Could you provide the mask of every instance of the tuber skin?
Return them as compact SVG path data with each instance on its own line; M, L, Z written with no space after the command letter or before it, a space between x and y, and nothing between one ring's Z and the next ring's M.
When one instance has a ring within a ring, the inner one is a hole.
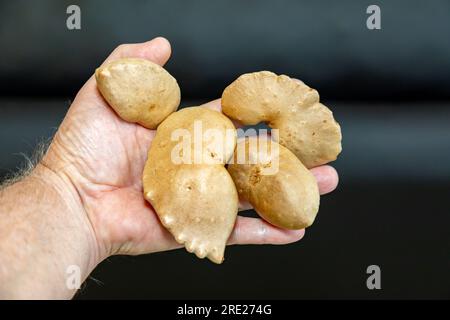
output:
M274 134L275 141L286 147L295 154L306 167L310 168L325 164L336 159L341 150L341 132L339 124L334 120L332 112L325 106L319 102L319 95L317 91L309 87L300 81L292 79L284 75L277 75L268 71L262 71L242 75L225 89L222 95L222 110L230 118L244 125L255 125L261 122L265 122L272 128L279 129L279 135Z
M188 251L194 253L200 258L206 257L216 263L221 263L224 258L225 246L234 226L238 210L238 196L235 185L225 167L225 163L232 157L236 142L236 131L232 122L220 112L200 107L189 107L174 113L160 124L148 154L148 159L145 166L143 176L144 195L156 211L162 223L172 234L177 242L184 245ZM195 149L201 147L201 154L204 158L198 163L174 163L173 152L181 141L174 141L171 137L175 129L186 129L190 137L194 137L194 121L201 121L203 133L209 129L216 129L223 133L223 140L201 138L201 146L194 145L194 138L188 146L194 156ZM227 130L235 134L226 135Z
M308 227L313 223L319 208L320 196L316 180L312 174L299 160L293 153L286 148L269 139L266 149L257 144L264 138L248 137L238 143L236 148L237 152L245 152L246 163L237 163L236 154L233 163L228 165L228 171L233 179L240 197L248 200L260 216L270 223L278 227L288 229L302 229ZM278 167L275 173L265 174L264 167L278 162ZM279 147L278 152L270 152L275 147ZM264 158L264 162L255 160Z
M100 67L96 70L95 75L97 86L103 97L121 118L126 121L139 124L150 129L154 129L170 114L178 108L180 101L180 89L175 79L164 68L146 59L130 58L115 60Z

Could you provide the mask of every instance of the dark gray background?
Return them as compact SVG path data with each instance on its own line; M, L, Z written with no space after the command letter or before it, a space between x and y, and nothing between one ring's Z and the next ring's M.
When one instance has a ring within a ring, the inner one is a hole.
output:
M219 97L224 87L242 73L265 69L299 78L318 90L324 103L331 107L343 130L343 153L334 164L340 174L340 185L334 193L323 197L317 220L300 243L284 246L245 246L227 248L225 264L218 266L199 260L182 250L137 257L113 257L102 263L92 276L102 283L90 279L78 298L450 298L450 211L449 206L450 178L450 1L443 1L98 1L0 1L0 178L24 163L20 153L30 154L39 140L51 136L59 124L78 89L107 55L119 44L145 41L161 34L172 42L173 57L166 67L178 80L182 90L183 106ZM382 291L369 291L366 287L366 267L371 264L380 265L382 272ZM69 4L79 4L82 12L82 31L66 30L66 9ZM371 31L366 28L366 7L378 3L382 12L382 30Z

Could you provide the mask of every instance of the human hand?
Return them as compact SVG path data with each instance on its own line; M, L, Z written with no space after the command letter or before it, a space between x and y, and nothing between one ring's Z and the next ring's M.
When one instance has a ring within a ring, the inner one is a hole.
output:
M76 199L79 203L77 214L85 216L95 242L96 254L99 260L115 254L140 254L168 250L181 247L161 224L151 205L144 199L142 192L142 173L148 150L156 131L147 129L139 125L123 121L109 106L97 90L95 79L91 77L78 93L54 138L41 164L63 178L77 193ZM273 226L258 218L238 217L228 244L284 244L296 241L303 237L305 230L283 230ZM120 58L131 57L144 58L162 65L169 59L171 51L169 42L161 37L145 43L122 45L115 49L105 62ZM336 171L331 166L321 166L311 170L317 179L321 195L327 193L335 189L338 179ZM215 100L204 106L220 110L220 100ZM242 209L248 209L248 204L242 204Z

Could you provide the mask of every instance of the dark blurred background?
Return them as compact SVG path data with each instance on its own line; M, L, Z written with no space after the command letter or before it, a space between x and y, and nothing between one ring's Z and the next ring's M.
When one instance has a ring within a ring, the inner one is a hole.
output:
M198 259L182 250L137 257L112 257L100 265L77 298L450 298L450 2L446 0L415 1L180 1L0 1L0 178L16 171L39 142L54 133L79 88L108 54L119 44L145 41L160 35L171 40L173 55L166 68L177 78L182 90L183 107L219 97L224 87L244 72L269 70L299 78L320 92L322 101L332 109L343 130L343 153L334 164L340 174L340 185L335 192L322 198L320 214L301 242L285 246L234 246L227 249L225 262L220 267ZM81 30L71 31L66 28L66 7L75 3L81 7ZM367 6L377 4L381 9L381 30L370 30L366 28ZM381 290L368 290L366 268L373 263L381 267Z

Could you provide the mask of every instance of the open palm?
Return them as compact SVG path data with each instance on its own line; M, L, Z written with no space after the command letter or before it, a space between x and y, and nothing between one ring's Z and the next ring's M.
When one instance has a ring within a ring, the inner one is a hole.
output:
M81 214L86 214L97 242L101 255L105 257L114 254L140 254L172 249L179 246L171 235L160 223L154 210L144 198L142 192L142 174L148 151L155 132L136 124L127 123L118 117L101 96L96 87L95 79L91 77L77 95L59 129L43 161L52 170L69 178L78 192L82 210ZM265 243L282 244L299 240L304 235L304 230L281 230L257 218L238 217L234 230L229 240L229 244L261 244ZM127 57L145 58L162 65L170 58L170 46L167 40L159 37L151 41L139 44L121 45L108 57L106 61ZM337 175L334 169L328 166L311 169L318 181L321 194L332 191L337 186ZM216 100L207 104L210 108L220 109L220 101Z

